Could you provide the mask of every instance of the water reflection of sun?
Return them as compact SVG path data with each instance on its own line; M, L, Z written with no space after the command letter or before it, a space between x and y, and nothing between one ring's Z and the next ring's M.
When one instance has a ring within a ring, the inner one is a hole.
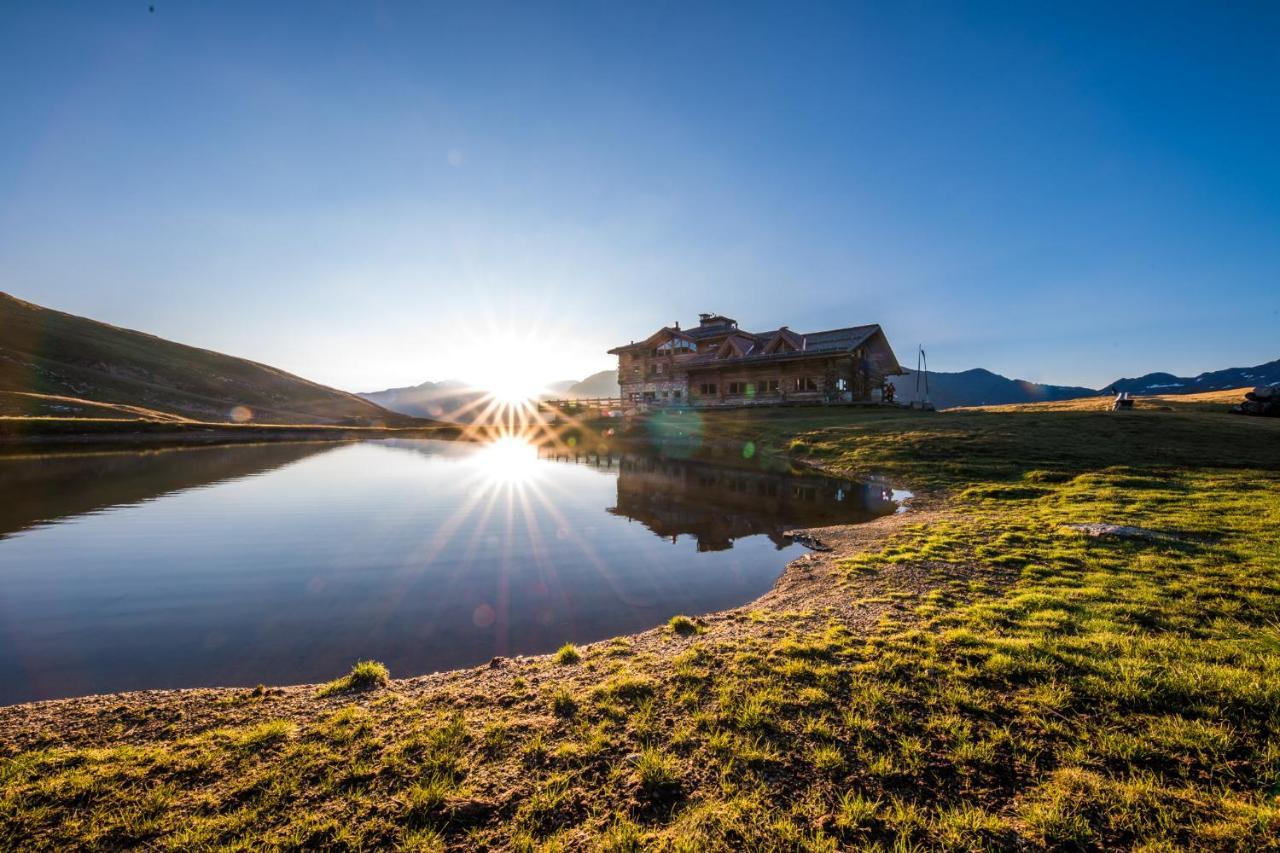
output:
M524 484L536 479L539 468L538 451L534 444L525 436L511 434L500 436L482 445L475 455L474 459L483 482L489 486Z
M545 538L548 530L577 547L575 563L587 565L606 578L614 572L589 539L562 512L566 496L552 478L540 475L551 462L539 457L574 453L583 437L596 431L566 411L549 412L535 399L509 399L487 393L454 414L469 421L458 438L477 444L471 458L465 499L434 530L415 553L414 564L424 569L443 553L450 542L464 541L464 557L456 570L464 575L471 560L498 560L503 568L497 590L472 602L476 629L493 633L495 654L506 654L506 632L509 625L509 587L519 576L536 575L545 597L560 588L558 564ZM549 619L553 606L549 598L543 605Z

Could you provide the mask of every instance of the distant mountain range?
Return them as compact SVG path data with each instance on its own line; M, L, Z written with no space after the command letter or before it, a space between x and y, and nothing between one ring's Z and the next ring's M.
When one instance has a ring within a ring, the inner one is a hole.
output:
M900 402L914 402L925 396L926 382L929 400L938 408L1063 400L1099 394L1097 390L1076 386L1059 386L1008 378L985 369L977 368L959 372L929 372L918 379L914 370L907 370L907 374L892 379L896 392L896 400Z
M1055 401L1127 391L1132 394L1175 394L1227 389L1280 382L1280 360L1249 368L1234 368L1206 373L1193 377L1179 377L1164 373L1153 373L1133 379L1119 379L1102 389L1047 384L1009 378L981 368L957 372L928 372L927 377L929 399L937 408ZM422 417L469 420L468 404L484 395L456 380L361 394L364 398L397 412ZM549 389L556 396L568 398L616 397L619 393L615 372L607 369L578 382L568 380L552 384ZM925 382L921 376L918 391L915 371L907 370L906 374L893 379L899 402L913 402L924 396Z
M487 395L482 391L458 380L447 380L438 382L427 381L415 386L393 388L372 392L359 392L358 396L386 409L415 417L470 421L469 415L479 408L479 402Z
M1152 373L1136 378L1121 378L1101 389L1043 384L1008 378L983 369L974 369L953 373L931 371L927 374L929 398L937 408L1034 402L1063 400L1125 391L1135 395L1154 394L1184 394L1261 385L1280 382L1280 359L1256 367L1228 369L1204 373L1194 377L1179 377L1166 373ZM894 380L898 401L911 402L924 395L924 382L922 377L918 393L915 371L908 370L907 374Z
M224 422L244 420L268 424L395 425L410 424L411 420L352 394L315 383L267 365L179 343L31 304L0 292L0 414Z
M611 369L596 373L579 382L573 384L564 391L563 396L570 398L615 398L619 396L620 390L617 380L617 371Z
M371 392L360 392L359 396L382 407L410 416L468 422L483 409L487 393L458 380L446 380L438 382L429 381L416 385ZM617 397L619 393L615 370L605 370L581 380L566 380L550 383L542 397L573 398Z
M1272 384L1280 381L1280 359L1253 367L1227 369L1203 373L1195 377L1179 377L1166 373L1153 373L1131 379L1119 379L1108 386L1108 390L1126 391L1132 394L1179 394Z

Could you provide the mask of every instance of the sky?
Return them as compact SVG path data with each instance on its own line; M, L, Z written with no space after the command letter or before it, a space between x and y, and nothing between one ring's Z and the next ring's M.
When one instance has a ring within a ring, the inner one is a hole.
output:
M905 365L923 344L934 370L985 367L1013 377L1094 387L1157 369L1186 375L1280 358L1280 5L1236 3L628 3L22 2L0 4L0 291L50 307L264 362L346 390L365 391L448 378L483 380L507 363L547 381L580 377L615 364L604 351L703 312L726 313L748 329L786 326L802 331L879 322Z

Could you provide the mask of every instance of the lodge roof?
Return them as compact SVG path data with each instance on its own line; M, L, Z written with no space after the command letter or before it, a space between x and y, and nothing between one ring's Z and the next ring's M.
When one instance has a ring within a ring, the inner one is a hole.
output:
M684 362L689 368L715 363L801 358L818 354L850 351L864 344L880 330L878 323L806 333L795 332L784 326L776 330L754 333L738 329L734 321L717 315L704 315L703 325L694 328L664 327L644 340L608 350L610 354L649 349L668 339L677 338L695 343L720 338L724 342L715 349L693 355ZM708 317L720 322L710 326L706 322Z

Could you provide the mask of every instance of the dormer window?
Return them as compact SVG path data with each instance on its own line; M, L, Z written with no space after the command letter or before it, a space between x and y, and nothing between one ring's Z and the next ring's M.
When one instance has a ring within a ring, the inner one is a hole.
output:
M692 353L697 351L695 344L682 338L673 338L658 346L655 350L655 355L675 355Z

